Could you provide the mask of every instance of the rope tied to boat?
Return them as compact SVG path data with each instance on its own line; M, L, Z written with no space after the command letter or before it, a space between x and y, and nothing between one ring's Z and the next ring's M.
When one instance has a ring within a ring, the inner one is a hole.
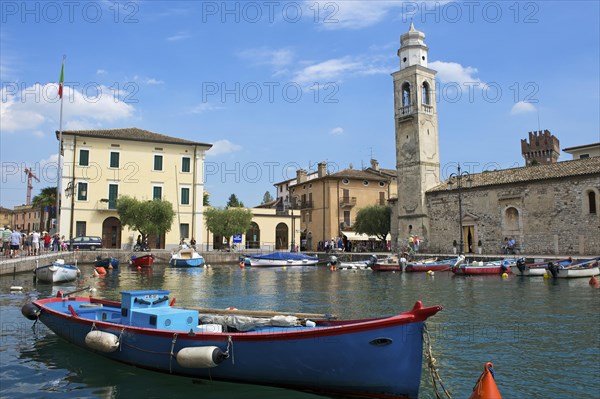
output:
M423 323L423 340L425 347L425 354L427 359L427 363L436 397L437 399L441 399L441 396L438 390L438 384L445 394L447 398L452 399L452 396L444 386L441 378L439 374L435 365L437 361L433 356L432 350L431 341L427 327L426 323Z
M231 348L231 353L232 365L234 365L235 364L233 350L233 343L232 336L230 335L228 335L228 341L226 350L224 354L225 354L226 358L229 358L230 356L230 350Z
M169 364L169 372L172 373L172 361L175 356L174 352L174 348L177 340L178 333L174 333L171 345L170 355Z
M122 328L120 334L118 338L119 350L119 351L123 350L121 349L122 347L122 337L125 331L125 328Z

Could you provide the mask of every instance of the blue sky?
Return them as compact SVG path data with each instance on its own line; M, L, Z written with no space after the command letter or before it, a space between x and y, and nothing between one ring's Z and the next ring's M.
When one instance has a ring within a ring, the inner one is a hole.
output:
M223 206L233 192L248 206L259 205L266 190L274 194L273 183L293 177L298 167L314 171L318 162L328 161L331 173L349 167L367 167L372 156L385 168L395 168L393 92L391 73L398 70L399 37L408 30L411 18L417 29L425 33L431 68L438 70L437 83L440 152L443 177L460 160L471 172L524 165L519 144L533 130L548 129L559 138L561 149L600 141L599 92L599 1L488 2L314 1L105 1L90 2L30 1L2 1L0 12L0 69L2 104L0 119L0 154L2 166L0 205L9 208L25 203L27 185L23 167L32 167L42 181L34 183L33 196L43 187L55 185L57 142L53 132L59 128L59 104L55 95L62 57L66 54L63 129L83 129L135 127L215 145L206 158L206 185L213 205Z

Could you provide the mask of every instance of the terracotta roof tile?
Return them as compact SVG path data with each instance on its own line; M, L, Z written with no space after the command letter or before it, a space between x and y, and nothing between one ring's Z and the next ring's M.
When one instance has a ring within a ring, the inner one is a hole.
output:
M559 162L551 164L514 168L486 172L470 175L472 181L471 188L499 185L523 183L545 180L565 178L573 176L596 175L600 178L600 157L589 157L591 158L581 159ZM432 192L443 191L447 189L447 179L445 182L427 191Z
M137 128L120 128L118 129L84 130L71 130L62 132L63 135L68 135L86 137L100 138L116 140L124 140L150 142L158 143L192 145L204 146L209 148L213 146L210 144L177 138ZM58 140L59 133L57 130L56 135Z

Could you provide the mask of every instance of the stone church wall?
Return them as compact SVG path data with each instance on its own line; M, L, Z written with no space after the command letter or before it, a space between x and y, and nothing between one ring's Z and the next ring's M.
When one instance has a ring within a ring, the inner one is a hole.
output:
M469 227L472 233L470 250L476 253L478 240L482 241L482 253L499 253L504 237L514 237L519 244L521 254L567 255L600 255L600 223L599 200L600 178L596 176L579 176L566 179L536 181L520 184L482 187L462 190L463 229L466 243ZM429 211L431 232L427 240L427 252L452 253L452 242L460 240L457 190L449 192L445 191L427 192L427 206ZM590 190L596 193L596 213L590 213L587 194Z

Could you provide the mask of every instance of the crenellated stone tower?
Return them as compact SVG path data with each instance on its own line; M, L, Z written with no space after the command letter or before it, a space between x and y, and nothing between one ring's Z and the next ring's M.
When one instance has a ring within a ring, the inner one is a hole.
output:
M521 140L522 155L526 162L526 166L530 166L538 164L543 164L556 163L560 155L560 146L559 141L548 129L543 131L535 132L529 132L529 143L526 138Z
M427 190L439 184L440 168L437 111L436 110L435 79L436 71L428 68L428 48L424 42L425 34L416 30L411 22L408 32L401 36L398 54L400 61L400 70L392 74L394 83L394 97L397 169L398 177L398 195L397 208L394 213L398 221L392 220L392 230L397 229L394 233L396 239L400 241L413 234L428 238L429 222L425 196Z

